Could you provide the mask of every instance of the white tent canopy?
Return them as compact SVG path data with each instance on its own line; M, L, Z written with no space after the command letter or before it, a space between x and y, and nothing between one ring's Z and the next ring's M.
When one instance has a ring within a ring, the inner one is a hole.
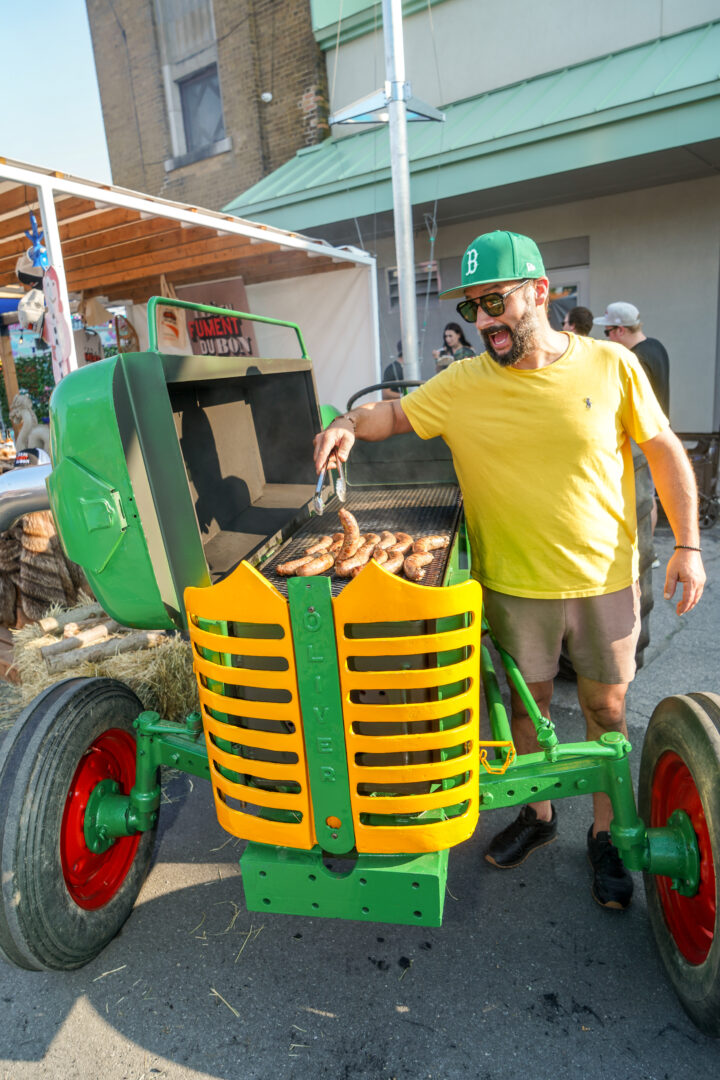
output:
M0 285L16 284L15 263L29 245L24 231L30 227L30 210L38 217L52 266L58 275L60 306L69 313L71 296L100 297L105 305L145 304L151 295L165 295L181 285L186 299L192 285L242 279L251 313L298 322L313 362L320 400L342 407L351 392L380 379L377 291L375 259L353 246L334 248L325 242L224 214L77 178L0 158ZM259 351L273 349L273 329L254 324ZM71 339L70 368L78 366Z

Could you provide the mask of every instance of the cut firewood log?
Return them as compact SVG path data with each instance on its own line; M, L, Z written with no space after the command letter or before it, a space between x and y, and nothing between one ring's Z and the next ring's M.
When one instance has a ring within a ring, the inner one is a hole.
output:
M114 628L111 633L116 632L118 625L111 617L104 615L99 618L95 615L88 618L78 619L77 621L67 622L63 628L62 637L70 637L94 627L101 623L112 624Z
M0 534L0 622L4 626L14 626L16 621L17 605L17 591L16 580L19 574L22 528L21 522L6 532Z
M47 616L38 620L38 626L47 633L59 632L70 622L80 622L93 618L105 618L105 613L99 603L89 603L89 604L75 607L70 611L62 612L55 616Z
M52 657L46 660L47 670L52 673L62 671L80 666L87 662L96 662L122 653L155 646L168 639L165 631L136 631L125 636L117 637Z
M85 648L89 645L109 638L111 634L116 633L122 629L119 624L112 620L108 620L88 627L73 634L65 636L58 641L51 644L40 647L39 651L46 660L52 657L77 649ZM68 627L76 624L66 624L65 631L67 632Z
M19 594L19 605L27 619L34 620L44 616L53 603L69 606L75 603L82 577L78 567L73 574L69 563L62 550L51 513L47 511L37 511L24 516L19 565L15 583Z

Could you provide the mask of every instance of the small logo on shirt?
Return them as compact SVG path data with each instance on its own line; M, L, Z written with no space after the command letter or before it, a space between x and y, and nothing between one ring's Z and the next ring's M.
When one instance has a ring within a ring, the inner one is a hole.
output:
M587 409L589 409L592 407L592 403L591 399L588 397L584 399L585 404Z

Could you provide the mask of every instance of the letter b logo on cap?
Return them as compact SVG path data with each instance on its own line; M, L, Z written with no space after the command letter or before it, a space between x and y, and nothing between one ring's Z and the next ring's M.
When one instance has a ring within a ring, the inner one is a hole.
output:
M466 275L470 276L476 272L478 264L478 257L477 252L474 248L470 248L467 253L467 258Z

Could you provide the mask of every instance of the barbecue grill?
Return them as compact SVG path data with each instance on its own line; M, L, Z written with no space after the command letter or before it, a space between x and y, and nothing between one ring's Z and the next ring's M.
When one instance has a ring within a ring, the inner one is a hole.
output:
M441 534L448 539L419 585L369 562L355 579L278 577L277 565L302 553L315 537L337 530L337 500L328 479L320 518L312 511L316 480L309 447L322 418L299 327L300 360L160 355L154 347L154 300L149 302L150 351L113 357L74 373L58 384L51 403L52 470L47 487L65 552L82 566L106 611L129 626L176 628L190 637L201 710L174 724L146 710L125 685L109 679L68 679L46 690L26 709L3 744L0 765L3 878L0 893L0 956L23 967L68 969L84 964L101 950L127 919L149 867L160 799L159 771L162 764L210 781L220 824L247 843L241 859L246 905L252 910L427 925L441 923L449 849L473 834L479 810L604 791L613 803L612 839L628 868L645 873L649 913L663 961L684 1006L703 1031L720 1035L720 696L697 694L663 700L650 720L640 768L640 818L635 805L626 738L613 731L592 742L562 745L530 693L512 658L497 646L502 664L535 727L539 751L516 758L509 722L482 629L480 585L472 579L460 494L446 444L405 434L385 443L355 444L347 466L347 503L363 531ZM480 738L480 684L487 704L487 737ZM222 314L222 309L164 300L177 306Z
M392 532L403 531L413 536L440 535L448 539L448 547L433 552L433 562L428 565L422 584L427 587L443 585L450 561L450 554L460 526L461 498L457 484L418 485L398 487L391 486L351 488L344 506L356 517L361 533L380 532L387 529ZM301 526L280 549L260 565L261 573L284 595L288 595L287 578L276 573L277 565L303 555L306 548L331 528L342 531L336 514L340 504L335 497L328 504L322 518L315 516ZM339 595L349 579L343 579L328 572L333 597Z
M243 856L243 877L249 906L324 914L440 924L448 847L471 834L477 817L480 590L468 577L469 564L459 488L446 444L409 435L355 453L347 471L347 505L364 531L392 530L447 537L449 546L435 552L421 585L391 576L373 564L354 582L331 575L289 580L276 573L278 564L303 553L312 540L339 527L337 499L328 478L322 518L312 512L316 478L309 448L321 422L310 360L169 356L152 351L119 356L63 382L54 395L51 425L55 462L48 488L67 555L85 567L91 586L109 614L127 625L175 627L190 634L198 681L207 758L192 765L212 781L219 821L232 833L252 842ZM322 860L325 853L358 856L350 882L328 874ZM292 880L298 854L314 863L316 887L309 891ZM322 661L313 654L317 621L328 636ZM347 893L362 876L367 902L348 904ZM403 856L391 868L387 855Z

